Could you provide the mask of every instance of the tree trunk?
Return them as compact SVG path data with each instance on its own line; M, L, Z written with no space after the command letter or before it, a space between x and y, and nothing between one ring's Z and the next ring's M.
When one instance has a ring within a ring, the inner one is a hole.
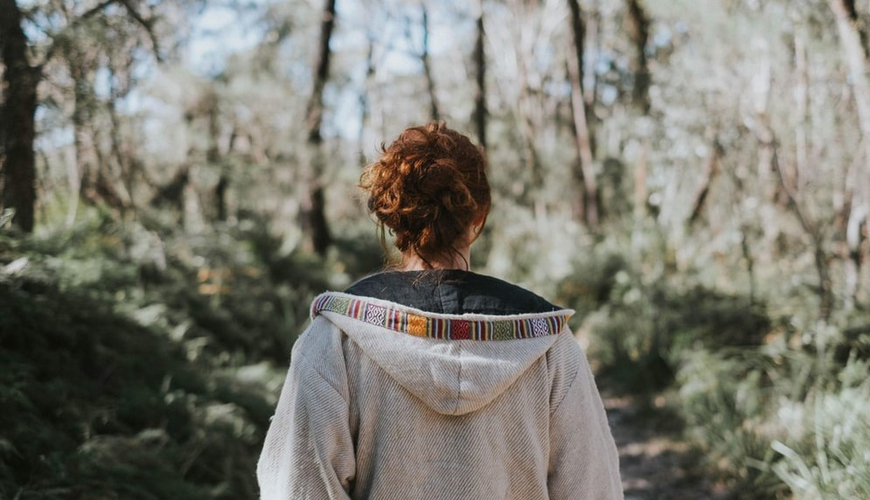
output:
M867 74L867 61L866 52L861 42L860 32L855 24L856 20L850 16L850 12L854 12L854 5L848 0L827 0L835 16L844 57L849 69L853 90L858 112L859 124L863 138L865 161L868 167L868 174L870 174L870 81Z
M100 165L94 152L95 145L88 137L88 125L92 120L92 114L94 106L92 89L90 87L90 76L87 69L85 60L87 56L71 42L66 48L65 56L72 80L74 105L72 116L75 162L80 183L80 193L73 194L73 196L83 195L84 199L92 203L96 203L100 200L97 194L99 181L98 177ZM68 222L75 219L75 205L71 205Z
M34 212L36 197L36 185L35 158L33 146L35 135L35 113L37 105L37 87L42 75L40 68L31 67L27 58L27 39L21 26L22 14L14 0L0 0L0 49L5 67L4 130L0 135L4 140L0 154L0 165L2 165L3 185L2 202L3 208L16 210L11 222L23 231L32 232L34 225Z
M582 87L583 73L583 62L585 30L578 0L568 0L572 33L574 45L574 53L569 55L568 60L569 75L571 86L571 97L574 135L583 186L583 198L578 203L582 208L585 220L590 226L597 226L599 221L598 198L598 188L593 163L594 154L592 148L587 118L587 111Z
M648 159L651 147L649 138L645 137L642 142L642 146L638 160L635 168L634 179L633 214L637 223L647 215L647 206L648 190L647 183Z
M332 241L325 213L325 198L321 179L325 164L323 156L322 145L323 92L329 77L329 65L331 56L330 41L335 24L336 12L336 0L325 0L322 20L318 53L315 65L315 77L312 94L309 100L307 110L308 144L313 154L312 169L312 179L309 179L306 197L303 201L301 217L308 246L320 255L324 255Z
M584 79L582 83L584 94L584 101L587 107L587 122L591 128L594 128L594 113L589 112L593 107L596 101L596 97L597 75L595 70L599 49L599 39L600 13L598 10L587 13L584 28L586 35L584 46L584 52L589 51L590 59L586 62L584 53L584 66L580 67ZM592 68L591 71L585 72L585 67Z
M845 284L845 307L848 311L854 308L860 288L860 280L863 257L861 249L864 239L862 227L868 227L868 213L866 204L862 204L853 207L850 211L846 229L847 257L844 264Z
M366 60L366 70L364 84L359 96L360 116L360 126L357 139L358 147L359 161L360 165L365 165L366 161L366 157L365 150L367 149L364 142L366 127L369 121L370 113L369 94L371 86L371 81L375 74L374 57L374 35L370 34L368 38L368 44Z
M795 135L796 145L796 156L795 167L792 177L792 183L797 189L800 185L802 176L806 175L808 168L808 136L807 132L808 124L808 118L807 111L809 99L808 93L809 85L806 44L802 35L796 33L794 37L795 61L795 69L797 74L795 96L797 122Z
M632 64L634 78L633 101L645 116L650 111L649 90L651 79L646 56L646 46L648 41L650 21L640 0L627 0L629 31L629 35L635 47L635 57Z
M710 190L711 185L719 170L719 159L723 153L722 148L714 134L711 143L711 150L704 167L704 175L693 196L692 209L688 222L690 225L695 223L701 214Z
M486 126L487 116L485 75L486 71L486 65L484 45L485 37L483 11L482 0L481 0L478 9L478 13L476 21L476 38L474 52L474 62L476 69L476 84L474 118L474 122L477 135L480 146L486 148Z
M424 2L421 8L422 10L422 29L423 45L421 59L427 84L427 90L430 101L430 116L431 120L436 121L440 119L440 114L435 93L435 86L433 73L431 68L431 64L429 50L429 30L428 13Z
M308 102L306 115L307 119L308 139L309 144L319 145L322 141L321 130L323 114L323 91L329 76L329 67L331 55L330 41L334 27L336 14L336 0L326 0L322 16L320 37L315 69L313 90Z
M833 286L830 275L830 265L824 246L824 237L818 224L814 224L809 218L803 208L798 198L798 194L792 189L785 170L780 164L776 136L766 121L761 116L759 119L760 127L757 133L760 147L768 150L772 169L777 175L780 187L786 196L788 205L792 210L806 234L810 237L815 267L819 282L820 316L824 319L829 319L833 309L834 303Z
M870 52L868 52L868 35L859 16L855 3L855 0L842 0L843 9L845 10L846 15L856 30L860 40L865 56L870 56Z
M855 7L854 0L828 0L829 5L835 16L843 55L848 66L851 78L852 87L858 113L859 125L861 132L865 166L867 174L855 176L860 179L870 175L870 81L867 74L868 53L866 43L866 34L858 26L859 19ZM860 252L861 224L866 225L867 214L870 210L870 194L861 189L853 199L848 220L847 241L849 256L846 262L847 307L850 305L857 293L861 271L862 257Z
M226 172L222 172L219 178L219 180L215 188L215 193L216 217L218 221L225 222L227 219L227 213L226 194L229 184L229 180Z

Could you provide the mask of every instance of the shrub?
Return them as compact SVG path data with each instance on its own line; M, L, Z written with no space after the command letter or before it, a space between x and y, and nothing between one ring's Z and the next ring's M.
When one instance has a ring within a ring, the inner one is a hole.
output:
M797 498L806 500L844 499L870 498L870 382L866 379L870 363L852 358L840 375L841 388L830 392L820 388L814 392L793 411L798 414L800 432L784 441L774 441L771 448L783 457L772 467L777 476L789 486Z

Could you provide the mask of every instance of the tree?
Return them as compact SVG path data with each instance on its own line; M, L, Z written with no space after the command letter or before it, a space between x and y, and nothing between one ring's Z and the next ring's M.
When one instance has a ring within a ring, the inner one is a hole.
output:
M310 247L320 255L325 254L332 240L325 212L326 202L322 179L325 161L322 146L322 130L324 105L323 100L323 92L329 77L329 70L331 53L330 42L335 25L336 11L336 0L325 0L321 23L320 39L315 64L315 78L312 93L309 98L307 110L308 143L313 155L312 167L313 177L309 183L306 197L303 201L302 214L303 228L308 234Z
M118 16L138 26L150 36L153 51L157 54L157 39L153 29L153 19L142 17L134 0L105 0L78 15L71 13L75 10L71 5L51 6L59 11L45 15L48 19L62 18L66 21L59 29L51 30L45 27L49 35L49 41L42 51L34 50L42 53L42 60L34 64L29 61L28 53L33 48L22 27L24 17L15 0L1 0L0 5L0 49L6 70L3 75L6 85L3 112L10 119L3 122L17 126L6 128L0 136L5 140L3 151L3 206L17 210L13 222L24 231L32 231L34 222L35 188L36 174L34 149L35 129L34 121L37 105L37 88L46 75L45 68L56 56L66 56L74 83L76 106L73 119L76 130L77 147L81 145L82 128L88 120L86 104L82 102L90 97L87 89L93 76L86 74L86 63L75 50L82 45L73 40L75 30L85 22L103 13L113 5L119 7ZM109 42L97 39L97 44ZM101 171L93 177L98 178Z
M3 174L2 206L16 210L12 222L23 231L32 232L34 224L34 207L36 199L35 183L36 177L33 144L35 136L35 115L37 103L37 87L41 77L41 67L30 65L27 54L28 41L22 28L22 14L15 0L0 0L0 49L5 67L4 75L5 85L3 108L4 118L1 125L0 138L4 139L0 157Z
M428 10L424 2L421 6L422 16L422 48L420 56L427 85L427 90L430 102L430 114L431 120L436 121L440 119L440 114L435 89L435 84L434 77L431 66L430 53L430 43L429 45L430 32Z
M568 64L571 87L571 97L574 137L584 194L577 203L582 218L591 226L595 226L599 224L598 195L598 189L593 162L594 157L587 118L588 114L586 106L582 84L583 78L583 62L585 30L578 0L568 0L573 46L573 53L568 55Z
M866 42L867 34L859 27L859 19L854 0L829 0L828 3L836 19L837 29L844 57L849 69L854 98L857 109L858 120L861 132L864 157L865 175L870 177L870 79L868 79L868 55ZM846 240L847 252L845 269L847 286L846 297L847 303L850 307L854 304L858 292L863 258L861 248L863 237L862 226L867 227L870 214L870 193L865 183L859 182L855 189L850 193L846 226ZM859 180L864 176L858 175Z
M476 18L476 33L473 58L476 71L475 78L475 93L474 97L475 103L473 119L479 143L484 149L486 146L486 126L487 118L486 95L486 60L484 46L485 39L484 20L484 16L482 0L479 0Z
M640 0L627 0L629 33L630 37L635 49L635 56L632 63L632 71L634 76L633 101L643 114L647 114L650 108L650 104L648 92L651 80L647 59L646 50L649 37L649 20L645 10Z

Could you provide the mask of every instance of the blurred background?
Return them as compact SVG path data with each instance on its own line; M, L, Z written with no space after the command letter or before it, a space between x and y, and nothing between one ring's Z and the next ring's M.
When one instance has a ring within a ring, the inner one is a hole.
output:
M0 225L0 499L257 499L254 468L296 337L306 328L310 298L327 289L338 290L384 266L383 252L356 185L363 167L406 126L442 119L486 147L494 208L472 256L472 269L519 283L578 313L571 322L596 371L620 446L628 498L870 499L870 288L868 218L870 211L870 5L852 0L381 0L0 0L2 214Z

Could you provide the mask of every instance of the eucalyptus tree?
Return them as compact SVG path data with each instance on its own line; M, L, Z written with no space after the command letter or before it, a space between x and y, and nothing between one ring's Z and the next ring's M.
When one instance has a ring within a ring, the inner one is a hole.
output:
M0 51L5 69L2 132L3 206L15 210L14 223L24 231L32 231L34 222L36 167L34 145L36 134L35 118L37 107L42 104L60 107L71 103L78 161L90 170L73 172L70 182L76 192L81 188L82 176L88 184L89 194L123 203L108 182L100 182L99 165L88 165L84 155L84 129L92 117L94 82L98 71L103 69L111 75L110 81L117 82L130 59L119 57L118 49L139 56L142 48L159 60L162 56L160 8L168 2L130 0L104 0L97 2L77 2L70 0L43 1L23 4L12 0L1 0L0 5ZM38 87L47 79L52 80L53 88L45 90L50 101L39 101ZM59 96L51 92L59 87L72 88L71 95Z

